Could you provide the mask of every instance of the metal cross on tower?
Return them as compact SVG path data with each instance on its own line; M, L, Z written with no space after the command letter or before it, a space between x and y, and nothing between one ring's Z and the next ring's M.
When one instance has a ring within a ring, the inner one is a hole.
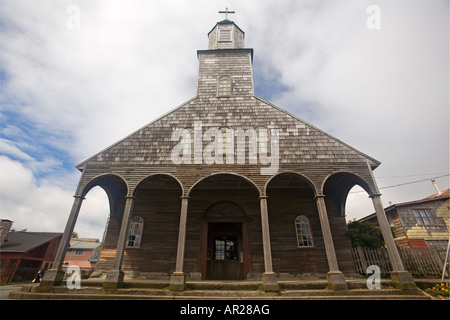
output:
M234 11L228 11L228 6L225 11L219 11L220 14L223 14L224 12L225 16L225 20L228 20L228 14L233 14L236 12Z

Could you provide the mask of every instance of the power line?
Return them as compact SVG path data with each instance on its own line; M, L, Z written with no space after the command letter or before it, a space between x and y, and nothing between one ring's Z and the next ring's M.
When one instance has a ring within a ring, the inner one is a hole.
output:
M438 175L443 174L448 172L438 172L436 173L429 173L419 174L407 175L389 176L383 176L377 177L377 179L388 178L399 178L408 177L425 176L434 175Z
M423 179L414 181L397 184L383 187L379 187L380 190L390 188L397 187L405 185L417 183L427 181L434 179L445 177L450 175L448 172L447 174L439 176ZM356 193L367 192L363 190L361 191L354 191L349 193Z

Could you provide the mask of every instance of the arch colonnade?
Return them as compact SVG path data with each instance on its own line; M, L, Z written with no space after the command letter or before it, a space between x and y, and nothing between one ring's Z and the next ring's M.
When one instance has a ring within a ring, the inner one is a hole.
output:
M341 205L339 214L344 215L346 197L351 188L355 185L361 186L368 194L372 201L393 268L391 277L396 287L406 290L415 290L416 287L410 273L405 270L395 244L384 210L381 200L381 195L368 162L366 167L361 167L357 170L337 170L322 176L311 179L304 171L300 172L282 170L273 176L263 176L253 177L226 171L206 174L191 181L180 179L175 174L158 172L136 179L134 186L123 175L115 173L107 173L87 178L85 168L81 177L70 213L59 248L56 255L52 269L48 269L41 284L42 289L61 284L64 274L62 267L66 251L69 246L71 237L85 196L93 187L98 186L102 187L108 196L111 215L120 212L122 218L113 265L107 273L104 284L104 288L116 288L122 285L124 278L122 267L126 246L129 224L132 216L136 193L141 183L146 179L153 176L163 176L179 187L181 203L179 216L178 239L175 269L171 276L170 283L170 289L176 291L184 290L186 285L186 276L184 269L186 238L186 227L189 209L189 199L192 192L202 181L213 176L221 177L227 175L237 176L251 185L257 190L259 201L264 262L264 272L262 276L263 287L265 291L278 291L277 276L273 269L269 219L267 190L275 179L283 175L298 177L308 184L313 191L321 228L328 266L328 288L334 290L347 290L344 274L340 271L337 258L325 200L328 195L328 190L333 190L333 196Z

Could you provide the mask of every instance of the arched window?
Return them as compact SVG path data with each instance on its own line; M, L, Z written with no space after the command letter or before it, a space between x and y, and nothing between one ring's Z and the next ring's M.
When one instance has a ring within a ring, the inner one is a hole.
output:
M134 216L130 222L129 230L127 240L127 247L131 248L134 247L139 247L141 241L143 228L143 224L144 222L142 218L138 216Z
M223 76L219 78L218 89L218 96L221 97L227 97L231 96L231 78L227 76Z
M309 221L307 217L303 215L301 215L296 218L295 223L296 228L297 238L298 247L312 247L313 245L313 240Z

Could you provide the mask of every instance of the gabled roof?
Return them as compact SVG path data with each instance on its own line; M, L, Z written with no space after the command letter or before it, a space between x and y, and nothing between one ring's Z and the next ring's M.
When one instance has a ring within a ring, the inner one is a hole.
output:
M286 111L253 95L252 97L241 104L223 102L219 104L206 103L199 97L195 97L119 141L76 166L81 171L88 164L97 165L124 166L173 165L171 161L171 150L178 142L171 141L172 132L177 128L192 128L195 121L202 121L205 130L212 127L228 126L234 129L263 126L280 129L279 145L280 151L280 164L286 164L342 162L351 163L368 161L373 169L379 166L380 162Z
M5 252L26 252L42 245L54 239L63 235L63 233L39 232L9 232L7 238L6 242L0 247L0 251Z

